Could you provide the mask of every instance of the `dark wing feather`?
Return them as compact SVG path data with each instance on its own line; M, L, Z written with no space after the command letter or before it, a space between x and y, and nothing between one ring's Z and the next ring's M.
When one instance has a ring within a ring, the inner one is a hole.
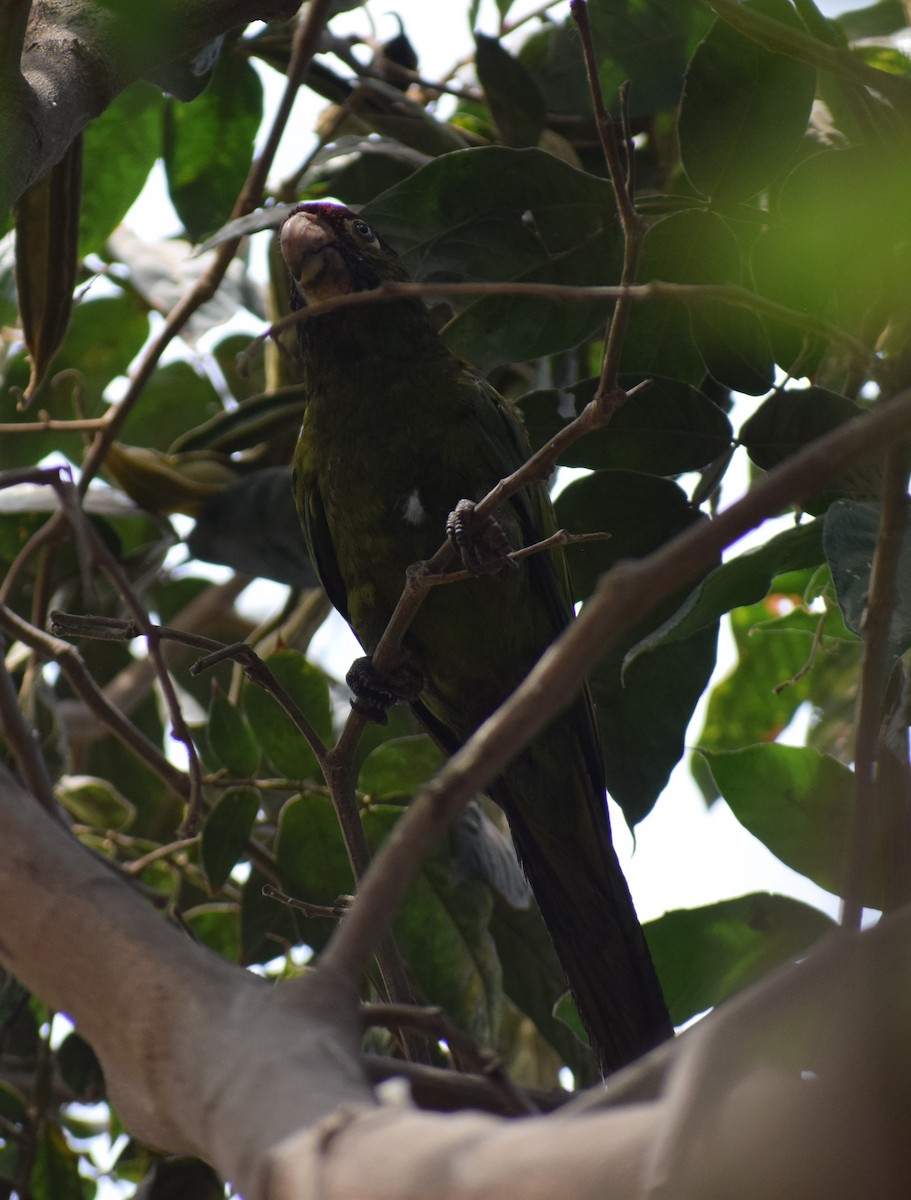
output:
M301 497L296 477L293 483L295 495L299 497L299 510L308 549L314 568L331 603L347 621L349 617L346 588L337 561L321 496L317 488L309 487Z

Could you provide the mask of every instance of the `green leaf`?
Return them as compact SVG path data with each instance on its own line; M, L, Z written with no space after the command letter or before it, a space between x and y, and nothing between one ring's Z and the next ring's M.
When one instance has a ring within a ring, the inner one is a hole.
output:
M367 756L361 766L358 778L358 788L373 800L389 800L413 795L417 789L437 772L445 761L445 755L428 735L419 734L383 742Z
M582 600L591 594L600 576L621 559L643 557L700 518L691 508L685 492L671 481L633 471L607 470L593 473L572 483L560 493L555 505L559 524L571 533L605 532L610 535L607 540L568 547L566 552L575 600ZM635 522L629 520L629 513L635 513Z
M42 397L42 408L54 419L70 419L76 416L92 417L101 415L107 408L101 394L113 378L125 373L147 338L149 325L146 313L132 297L119 294L88 299L75 305L65 340L54 361L54 373L73 372L60 385L47 388ZM32 466L49 452L49 439L45 432L4 436L0 440L0 469L17 466ZM18 410L14 388L27 386L29 372L23 351L5 365L4 387L0 389L0 423L15 423L35 420L34 412ZM84 451L83 434L57 434L54 439L54 448L74 462L80 462Z
M495 1036L500 992L499 964L488 929L492 900L488 887L475 879L454 880L448 854L443 849L426 860L395 921L395 937L425 996L433 1003L438 1003L463 1027L488 1042ZM334 904L339 896L353 892L353 879L334 810L325 796L300 796L289 801L281 810L275 854L285 888L292 896L320 904ZM364 830L374 852L393 827L402 809L377 804L363 814ZM298 917L302 939L319 950L335 928L331 920Z
M244 710L251 729L263 752L277 770L289 779L315 779L321 777L314 753L306 740L276 700L256 685L247 682L243 694ZM266 664L310 722L325 744L331 740L332 730L329 690L325 675L296 651L282 649L266 659Z
M776 968L797 958L834 927L830 919L818 911L789 897L765 893L755 893L697 908L672 911L643 926L674 1024L679 1025L714 1005Z
M835 759L807 747L766 744L729 752L703 753L719 789L737 819L780 860L836 896L841 893L847 869L855 799L855 778L851 769ZM882 908L881 879L867 890L864 900L867 907Z
M684 382L667 378L650 377L649 386L620 407L614 414L609 425L577 441L560 456L560 464L597 469L620 468L666 477L703 468L727 449L733 439L729 420L722 410L705 395ZM541 447L578 413L594 395L598 380L589 379L561 391L549 389L529 393L520 400L527 430L534 449ZM641 381L639 376L620 377L621 386L628 389Z
M262 118L262 84L251 64L241 54L222 55L210 82L200 97L188 104L171 101L166 109L165 136L165 162L171 199L191 239L197 240L221 226L230 215L234 201L246 177L252 159L254 140Z
M854 10L838 13L837 24L849 41L864 38L879 38L886 37L907 27L907 15L901 0L878 0L880 1Z
M238 962L241 954L241 941L239 915L239 906L235 903L211 903L197 906L184 910L182 916L196 939L230 962Z
M592 30L599 61L599 81L608 106L616 109L619 89L626 82L630 82L629 113L634 118L649 117L658 112L674 108L678 103L686 64L699 39L710 25L711 16L697 0L626 0L621 5L612 0L592 0L590 7Z
M718 19L694 54L686 73L678 125L682 162L688 178L697 191L722 203L747 199L774 180L796 154L807 127L816 88L816 71L783 55L770 52ZM787 0L751 0L748 6L792 28L804 28Z
M221 400L209 379L184 361L173 361L157 368L144 388L138 402L127 418L119 435L119 440L132 446L143 446L166 451L173 441L191 427L201 424L223 410Z
M774 301L833 322L868 341L880 329L894 289L907 274L902 248L908 241L908 166L863 145L811 154L800 161L782 183L773 225L761 234L752 250L752 268L759 293ZM804 333L771 323L777 354L797 356ZM814 357L801 364L802 373L811 372ZM818 358L819 343L813 349Z
M83 191L80 215L79 256L100 250L140 193L160 152L161 123L164 100L159 90L143 81L127 88L85 129L83 144Z
M440 851L426 860L395 920L395 936L421 988L431 1001L441 1005L460 1025L484 1043L494 1042L499 1022L502 981L499 961L489 928L493 899L487 886L474 879L453 880L448 855ZM373 850L390 832L400 813L399 808L376 806L364 813L364 828Z
M863 409L846 397L819 387L774 392L742 427L739 438L754 463L765 470L770 470L805 446L862 413ZM881 488L881 454L875 451L859 459L830 479L825 491L804 497L801 506L810 513L821 513L837 495L845 493L860 499L879 495Z
M626 640L591 673L590 679L605 756L605 773L608 790L622 809L630 828L649 814L686 749L686 733L694 711L710 679L716 663L718 626L713 624L682 640L640 657L632 665L625 665Z
M575 115L591 117L592 109L590 92L587 84L585 66L578 29L572 20L565 23L549 22L531 34L519 49L518 58L530 72L544 99L547 112L562 115Z
M216 682L212 688L212 697L206 734L210 749L216 761L232 775L243 778L252 777L259 766L260 750L252 731L241 713L227 698Z
M809 521L776 535L760 547L740 554L716 568L703 579L675 613L631 650L628 661L632 661L638 654L680 637L686 637L733 609L761 601L767 594L774 578L785 573L815 566L824 561L821 523Z
M684 749L685 732L695 705L709 679L715 660L716 629L710 626L679 645L665 647L625 668L623 662L630 648L679 606L680 595L671 597L622 638L589 674L604 751L607 786L631 825L642 819L651 809ZM692 510L682 489L667 480L627 471L603 471L572 483L555 502L559 523L572 532L608 531L611 540L567 548L567 555L576 599L589 594L599 576L619 560L646 556L694 522L706 519Z
M861 413L862 409L849 398L820 387L801 388L774 392L745 423L741 429L739 439L755 464L764 470L770 470L803 447Z
M734 668L712 691L697 746L704 751L730 750L754 743L773 742L788 725L801 703L810 697L812 686L810 675L805 673L813 651L813 638L819 623L817 614L800 613L801 629L794 613L789 614L787 623L780 627L775 619L777 600L773 593L763 604L733 610L730 624L737 645L738 659ZM706 799L713 799L718 794L706 791Z
M375 199L362 210L402 256L411 274L418 280L500 280L583 285L604 284L618 277L620 241L610 185L536 148L484 147L448 154L428 164L400 184ZM610 307L602 302L561 304L535 298L489 297L462 304L443 332L450 349L486 370L498 363L538 357L575 345L602 323Z
M740 284L743 276L742 256L738 240L725 220L717 214L698 210L685 210L662 219L651 227L645 239L638 277L642 281L653 279L686 284ZM693 340L710 375L731 389L757 395L769 390L774 380L773 362L765 333L755 314L734 306L714 302L691 305L687 311ZM685 337L679 308L673 302L659 301L658 315L665 307L671 327L679 337ZM656 319L637 315L651 301L634 310L633 333L636 321Z
M87 1200L90 1183L79 1175L79 1155L68 1145L60 1127L46 1120L39 1127L34 1149L34 1161L29 1179L31 1200Z
M692 308L690 317L694 340L702 356L708 373L716 380L731 390L751 395L764 395L774 384L774 363L768 335L756 315L742 307L720 304L704 304Z
M303 385L293 385L274 392L263 393L244 399L233 409L220 411L197 427L184 430L169 447L171 453L211 450L229 454L294 434L299 429L307 393ZM249 345L248 339L243 338L244 346Z
M64 1039L56 1051L56 1060L61 1076L66 1083L80 1099L90 1102L98 1099L104 1095L104 1078L102 1068L91 1046L76 1033L70 1033Z
M241 954L238 960L243 965L260 964L268 961L302 940L294 912L283 904L263 895L263 886L274 882L253 866L249 879L243 886L240 916L240 930Z
M265 355L247 356L241 365L241 358L251 347L250 337L242 333L231 333L217 341L211 352L219 367L232 396L239 404L244 401L263 392L266 386L265 373Z
M878 504L836 500L825 515L823 543L841 610L849 629L861 635L870 593L872 566L880 527L881 509ZM892 606L888 637L888 651L890 662L894 662L911 647L911 531L907 516L898 560L894 602Z
M135 817L136 810L133 804L105 779L81 775L77 776L63 775L54 788L55 795L75 820L97 830L123 829L129 826Z
M292 491L290 466L265 467L241 478L221 492L203 502L196 513L196 524L185 540L193 556L207 562L221 563L243 573L274 580L296 588L313 588L319 586L302 533ZM263 523L264 515L268 515L268 525Z
M354 879L332 804L325 795L296 796L285 803L280 813L275 847L276 863L285 889L292 897L316 904L330 906L335 905L339 897L354 893ZM330 919L305 917L295 912L295 922L300 932L300 939L318 950L322 948L333 931L335 922Z
M545 109L541 94L529 71L502 46L500 40L475 32L475 64L481 86L502 141L507 145L517 147L536 145L544 127Z
M236 864L247 852L249 840L260 805L260 795L254 787L239 787L226 790L217 801L206 819L200 837L200 859L210 889L215 892L222 887Z

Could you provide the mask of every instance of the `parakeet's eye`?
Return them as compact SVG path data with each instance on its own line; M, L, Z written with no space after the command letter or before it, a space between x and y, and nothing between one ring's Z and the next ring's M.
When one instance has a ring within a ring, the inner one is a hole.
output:
M370 226L365 222L361 220L354 220L351 225L352 231L365 240L370 241L376 240L375 234Z

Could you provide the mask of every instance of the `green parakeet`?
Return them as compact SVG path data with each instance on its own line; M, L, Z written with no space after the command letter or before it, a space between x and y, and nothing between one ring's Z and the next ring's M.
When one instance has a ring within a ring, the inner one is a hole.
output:
M435 553L447 533L470 524L471 506L524 461L529 451L519 415L486 381L447 349L420 300L404 299L370 306L335 310L298 325L307 405L295 458L295 494L307 542L320 580L368 655L375 649L403 588L406 567ZM507 817L515 845L601 1065L611 1072L673 1034L664 999L610 836L600 743L587 690L512 762L488 791ZM516 687L573 615L562 556L549 551L464 582L433 588L403 639L409 658L400 677L413 685L388 690L408 700L426 729L449 753L461 745ZM409 277L393 250L365 221L343 206L320 202L298 205L280 229L294 308ZM513 549L537 543L556 528L546 487L536 484L505 503L482 534ZM470 531L462 558L472 559ZM359 679L369 691L369 671Z

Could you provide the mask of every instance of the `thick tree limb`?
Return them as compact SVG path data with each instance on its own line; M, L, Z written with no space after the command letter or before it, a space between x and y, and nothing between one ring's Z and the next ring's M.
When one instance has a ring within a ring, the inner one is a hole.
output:
M630 1103L572 1105L551 1116L509 1121L473 1112L444 1117L418 1112L393 1088L383 1108L374 1108L357 1059L353 998L345 980L320 970L297 986L272 988L188 941L68 835L6 775L0 777L0 821L5 833L0 863L0 961L39 995L72 1017L102 1059L111 1096L131 1131L157 1145L206 1158L250 1200L364 1200L541 1198L567 1194L581 1198L705 1200L832 1196L842 1200L898 1200L911 1190L905 1118L911 1099L911 968L907 955L911 918L907 908L866 934L834 936L804 962L743 993L657 1055L661 1072L648 1060L617 1078L617 1093L635 1096L640 1075L648 1086Z
M314 973L294 989L272 988L185 938L99 860L70 836L0 769L0 823L5 835L0 865L0 959L5 967L51 1006L68 1014L99 1055L113 1103L133 1133L155 1146L202 1157L235 1182L249 1200L265 1195L264 1170L272 1146L301 1128L310 1126L341 1103L369 1104L371 1095L355 1054L359 1033L353 988L326 972Z
M203 47L217 36L258 19L288 19L299 8L299 0L168 0L163 4L104 3L100 0L85 0L77 6L62 0L35 0L30 11L19 68L9 50L0 57L0 211L5 212L29 185L60 159L76 135L95 117L99 115L127 85ZM13 25L9 46L17 45L15 32L28 5L6 0L0 10Z

